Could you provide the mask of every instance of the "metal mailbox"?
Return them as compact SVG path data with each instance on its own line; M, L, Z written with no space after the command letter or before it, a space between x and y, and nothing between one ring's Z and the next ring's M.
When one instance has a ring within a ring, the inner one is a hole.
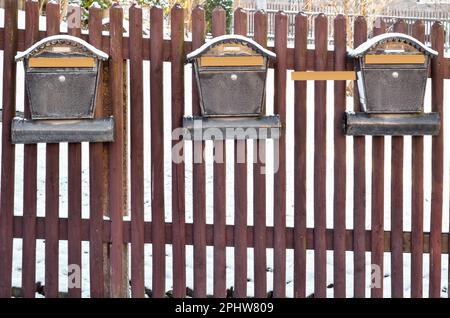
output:
M430 59L439 54L412 37L401 33L386 33L372 38L349 53L349 56L355 59L355 65L360 102L363 113L346 113L344 129L346 133L352 135L417 135L438 134L440 119L437 113L424 113L424 98L430 63Z
M38 42L24 52L16 56L16 62L23 61L25 72L25 79L31 114L31 120L20 118L14 118L12 126L12 142L17 143L57 142L108 141L113 141L113 133L114 123L112 118L93 119L94 115L99 78L102 62L108 60L108 55L76 37L65 35L58 35L45 38Z
M188 55L187 62L192 62L200 99L201 111L201 118L185 118L184 128L193 129L195 120L200 121L210 128L218 128L223 130L227 128L280 128L279 116L264 116L264 106L267 71L270 59L274 59L276 55L272 52L264 48L249 38L237 35L225 35L213 39ZM254 138L254 136L247 136L244 138ZM232 138L239 138L239 135Z

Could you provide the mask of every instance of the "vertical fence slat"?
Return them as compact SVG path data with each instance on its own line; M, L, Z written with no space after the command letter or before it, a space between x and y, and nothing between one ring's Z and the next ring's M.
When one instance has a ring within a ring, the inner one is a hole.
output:
M89 250L90 294L91 297L99 298L104 296L103 254L103 213L106 190L103 180L104 167L103 156L103 152L105 145L101 143L91 143L89 146L89 194L90 192L89 201L90 214L89 227ZM93 6L89 10L89 43L97 48L102 48L102 10ZM96 102L95 113L95 117L99 118L103 117L103 86L99 85ZM101 70L99 77L99 83L103 83L103 75Z
M423 160L424 154L424 137L420 136L412 136L412 186L411 194L412 198L411 209L411 298L421 298L423 295L423 228L424 182L424 174L423 176L424 164ZM413 26L412 36L422 42L425 42L425 24L421 21L416 21Z
M186 257L185 246L185 170L184 160L178 164L174 159L172 165L172 211L173 233L173 275L174 279L173 286L173 293L174 297L185 297L186 293L185 255ZM184 12L182 6L178 4L172 8L171 15L171 54L172 64L171 68L172 74L172 130L178 129L182 126L184 110L184 35ZM173 139L173 145L184 142L180 139ZM184 158L184 152L176 154Z
M287 61L287 15L281 11L276 14L275 20L275 52L277 56L277 60L275 68L275 76L274 113L279 114L283 129L278 140L274 140L274 160L279 162L278 166L278 170L274 171L274 269L273 296L278 298L285 297L286 291L286 194L286 139L285 135L286 119L286 83Z
M384 230L384 167L385 163L384 159L385 149L385 138L380 136L374 136L372 139L372 194L371 219L372 224L371 231L371 265L380 267L380 273L383 274ZM371 288L371 297L379 298L383 296L383 275L380 278L380 285L373 284L375 285ZM382 29L382 24L373 31L379 33L385 32ZM394 180L392 176L392 182L400 182L400 180ZM391 197L392 200L398 202L395 198ZM397 171L401 173L401 169ZM403 241L402 237L399 241ZM397 214L398 212L393 213Z
M246 147L247 140L234 140L235 160L234 172L235 178L235 206L234 217L235 221L234 236L234 260L235 264L234 287L234 297L241 298L247 297L247 145ZM234 13L234 33L245 36L247 32L247 14L242 8L237 8Z
M346 240L345 241L346 225L345 211L346 205L346 137L342 131L342 115L346 109L346 81L335 81L334 86L334 222L333 220L334 228L333 244L334 252L334 297L343 299L346 295L346 262L345 258ZM347 49L346 42L347 36L346 23L346 18L342 15L338 15L334 21L334 41L335 45L334 58L334 67L335 71L345 71Z
M82 213L81 209L82 201L82 180L81 176L82 172L82 152L81 143L69 143L68 146L68 228L68 266L77 265L81 270L81 223ZM68 9L67 15L68 31L69 35L81 37L81 8L72 4ZM68 287L69 297L81 297L81 286L75 286L70 289L70 284L72 277L68 277L69 284ZM72 272L71 267L68 272ZM81 276L79 281L82 281Z
M326 222L326 100L327 90L326 81L314 81L314 144L314 241L314 294L316 298L322 298L326 297L326 242L325 238ZM324 14L320 14L315 19L315 35L314 67L315 71L323 71L326 69L328 37L327 34L327 19Z
M392 296L397 298L403 296L403 169L404 147L404 137L400 136L393 136L392 139L391 166L391 256L392 288ZM394 25L394 32L407 33L407 25L403 20L399 20ZM381 254L378 265L382 268L383 263L382 252L384 248L380 243ZM381 279L381 293L377 292L377 296L382 297L382 293L383 279ZM382 240L383 234L379 234L379 239ZM383 219L383 216L381 216L381 223ZM377 175L381 174L378 170ZM371 289L375 292L376 289Z
M254 294L256 298L267 297L266 259L266 172L265 168L266 160L266 140L254 140L253 191L253 200L254 248ZM267 14L263 11L257 11L254 16L254 40L265 48L267 45Z
M151 98L151 146L152 210L152 246L153 250L152 257L153 264L152 271L152 296L159 298L163 297L165 293L165 249L164 186L164 162L163 157L164 151L163 142L164 138L163 125L163 9L155 6L151 8L151 32L150 36L151 40L150 72Z
M54 298L58 297L59 273L59 208L59 144L47 144L46 151L46 180L45 203L45 292L46 297ZM47 3L47 36L54 35L59 33L60 19L60 7L59 3L53 2Z
M354 240L353 244L354 250L354 297L359 298L365 297L365 249L366 245L365 238L365 224L366 202L365 166L365 136L353 136L354 168L354 213ZM367 24L364 17L358 16L354 22L354 48L367 40ZM356 81L354 84L354 111L361 111Z
M194 162L193 167L193 234L194 244L193 248L194 256L194 297L206 297L206 283L205 279L206 275L206 203L205 164L203 156L205 143L202 141L193 141ZM204 43L205 37L205 14L204 10L201 6L197 6L192 13L192 48L193 50L199 47ZM218 254L220 250L225 254L225 237L223 236L223 243L217 242L216 231L221 220L217 214L216 210L214 210L214 274L214 294L216 295L219 289L216 283L225 279L225 273L220 273L216 267ZM201 112L199 96L194 74L192 75L192 112L194 116L199 116ZM223 216L223 228L225 228L225 216Z
M306 153L307 101L307 81L298 81L294 83L295 90L294 113L294 133L295 137L294 154L294 222L294 297L305 297L306 293ZM308 19L306 15L298 13L295 20L295 36L294 65L295 71L306 71L307 63L307 45Z
M37 202L37 145L24 145L23 192L23 208L24 222L23 226L22 275L22 281L23 295L26 299L35 297L36 284L36 224ZM32 45L38 40L39 26L39 7L37 2L29 0L26 4L26 25L25 44L27 48ZM27 119L31 118L31 112L27 94L25 89L25 101L24 112Z
M372 256L371 263L379 266L383 269L384 235L383 223L384 219L384 160L385 138L380 136L373 136L372 141L372 223L373 224L371 233L372 245ZM373 30L374 36L381 34L385 32L386 24L382 19L376 22ZM382 286L372 288L372 297L382 297L383 293ZM396 279L398 276L394 275L394 270L391 271L393 276L391 282L393 292L398 285ZM403 240L403 235L400 238L396 237L402 242ZM390 213L393 217L397 213ZM391 178L392 182L396 182L392 177ZM391 265L395 266L393 260ZM393 158L392 160L397 160Z
M145 293L144 284L144 182L144 169L143 165L144 157L144 127L143 121L144 115L143 106L144 102L143 91L143 60L142 56L143 52L142 29L142 10L139 6L133 5L130 9L129 13L130 17L130 40L129 44L130 60L130 118L132 123L130 132L131 142L131 233L131 291L132 297L136 297L143 298Z
M4 36L3 41L4 45L3 64L3 104L2 133L1 179L0 208L0 297L11 297L11 287L13 248L13 226L14 204L14 184L15 162L15 146L11 144L10 133L10 123L15 115L16 93L16 64L14 58L17 51L17 19L18 11L17 2L11 0L5 2L4 31Z
M124 133L123 102L123 76L122 33L123 9L117 4L110 9L110 65L109 63L110 88L112 111L115 121L115 141L109 144L110 156L110 161L109 171L110 175L109 196L109 209L111 221L111 238L112 242L111 247L111 297L123 297L127 294L123 281L123 276L125 268L123 255L124 249L123 238L124 190L123 192L124 164L123 155L124 151L123 147L125 138Z
M214 212L214 270L217 271L214 275L214 282L217 295L223 295L224 286L226 290L226 251L225 242L226 238L225 234L226 216L226 142L222 140L216 140L213 142L215 155L213 171L213 180L214 186L213 190L214 196L213 200ZM213 10L212 17L212 33L214 37L226 34L226 16L223 7L217 7ZM202 289L198 295L203 295L203 288L205 288L206 281L205 277L198 277L197 280ZM199 249L203 248L201 245Z
M443 89L444 69L443 65L444 43L444 31L441 22L435 22L432 27L431 34L432 48L440 54L431 60L432 87L432 112L440 112L441 124L439 136L432 136L432 175L431 210L430 243L430 266L429 297L435 298L440 297L441 289L441 245L442 219L443 197L443 134L444 130L443 123Z

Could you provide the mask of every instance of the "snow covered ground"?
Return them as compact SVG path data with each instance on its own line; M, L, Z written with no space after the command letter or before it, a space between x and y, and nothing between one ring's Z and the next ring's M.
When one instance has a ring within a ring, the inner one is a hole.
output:
M287 215L286 220L287 226L293 226L293 204L294 200L293 183L294 178L293 169L293 106L294 100L293 85L288 71L287 104ZM307 227L313 227L313 192L314 98L313 82L308 82L307 165ZM411 191L410 187L411 167L411 137L405 137L404 176L404 231L411 230ZM425 200L424 228L427 232L430 228L431 158L431 137L425 137ZM347 137L347 189L346 227L352 229L353 175L352 137ZM145 221L151 221L150 170L150 128L148 123L145 127L145 156L144 161L145 183ZM60 166L60 217L67 217L67 145L62 143ZM233 224L234 199L233 186L233 147L227 146L227 224ZM45 180L45 145L38 145L38 216L44 216ZM22 183L23 165L23 146L16 147L16 171L15 214L21 216L23 203ZM165 144L165 187L166 221L171 222L171 166L170 155L171 141L166 137ZM386 137L385 155L385 229L390 231L390 138ZM192 150L188 143L186 151L186 222L192 222L192 170L191 166ZM207 141L207 223L213 224L212 175L212 144ZM88 165L89 151L87 144L83 144L83 218L89 218L89 169ZM165 103L164 126L166 136L170 136L171 117L170 112L170 63L164 63L164 99ZM327 161L327 228L333 228L333 160ZM366 228L370 229L371 157L371 138L367 136L366 151L367 191ZM21 275L22 243L20 239L14 239L13 286L21 287ZM274 168L268 162L267 189L267 226L273 226L273 179L271 172ZM60 291L67 291L67 242L60 242ZM84 241L82 272L83 278L82 287L83 297L89 297L89 256L88 243ZM40 239L37 243L36 268L36 279L44 284L44 255L45 243ZM314 251L307 251L307 294L312 294L314 287ZM287 271L286 292L289 297L293 297L293 250L287 250ZM213 290L213 247L207 247L207 291L210 295ZM353 297L353 252L347 252L347 297ZM145 254L145 285L151 289L152 262L151 245L147 244ZM187 285L193 288L193 247L188 245L186 256ZM384 285L384 297L390 297L390 254L385 252ZM404 254L404 275L405 297L410 297L410 254ZM333 127L332 116L327 117L327 159L333 157ZM446 298L448 287L448 255L442 255L442 296ZM173 280L171 269L172 259L171 245L166 245L166 256L167 271L166 280L166 289L170 291ZM444 182L444 198L449 198L449 147L445 147ZM186 114L190 114L191 102L191 67L186 65ZM233 248L227 248L227 287L233 286ZM20 65L18 71L17 110L23 110L23 71ZM248 248L248 286L249 296L253 295L253 250ZM273 110L273 71L270 69L267 90L267 107L270 114ZM333 251L328 251L327 256L327 284L333 283ZM424 295L428 296L429 258L427 253L424 257ZM328 82L327 107L329 115L333 113L333 82ZM448 200L444 200L443 231L449 233L449 211ZM145 90L145 122L150 123L149 100L149 89ZM149 88L149 62L144 62L144 84ZM248 224L253 225L252 200L248 199ZM248 195L252 199L252 170L249 164L248 179L249 186ZM267 256L267 268L273 268L273 253L269 248ZM367 281L370 282L370 253L366 253ZM272 290L273 274L269 269L267 275L268 290ZM428 85L426 95L426 110L430 110L430 86ZM450 137L447 125L444 129L445 141ZM352 99L348 98L348 109L352 109ZM444 86L450 90L450 82L446 79ZM448 112L444 116L444 123L450 119ZM328 292L328 297L334 296L332 287ZM268 140L268 154L273 144ZM370 295L368 283L366 295ZM445 95L445 106L449 100ZM251 151L249 161L253 160Z

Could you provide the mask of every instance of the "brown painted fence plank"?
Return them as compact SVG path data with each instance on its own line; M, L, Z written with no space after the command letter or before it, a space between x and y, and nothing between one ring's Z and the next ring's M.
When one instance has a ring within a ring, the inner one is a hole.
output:
M294 297L306 297L306 149L307 95L307 81L295 81L295 96L294 107L295 111L294 126L295 131L294 166L294 190L295 194L294 201L294 230L295 234L294 251ZM300 13L296 15L295 62L295 71L306 71L306 58L308 27L308 20L306 15Z
M432 112L440 112L441 120L440 135L432 137L432 174L431 211L430 246L430 264L429 297L440 297L441 289L441 243L443 196L443 133L444 129L443 124L444 111L443 106L443 81L444 77L443 70L442 61L444 49L444 30L441 23L437 22L433 24L431 35L432 47L440 54L431 60L432 86Z
M173 233L173 275L174 279L173 286L173 293L174 297L186 297L186 274L185 269L186 265L185 236L185 167L184 160L178 164L173 157L172 168L172 211ZM172 64L171 68L172 72L172 130L182 127L184 108L184 61L185 57L184 48L184 12L182 6L178 4L173 7L171 12ZM174 146L179 143L183 145L182 139L177 139L172 142ZM184 159L184 152L176 154Z
M371 263L380 267L382 273L383 266L384 236L383 228L384 220L384 164L385 137L375 136L372 139L372 234L371 238L372 246ZM375 22L373 31L374 36L385 33L386 24L382 19ZM381 286L375 286L371 289L372 297L382 297L383 293L383 277L381 277ZM392 189L396 189L394 183L398 183L393 176L402 172L402 168L397 166L401 163L394 163L395 173L391 177ZM398 286L397 281L399 275L394 275L394 267L392 273L393 276L391 282L393 294L396 286ZM398 212L392 213L397 208L393 208L391 212L392 219L391 228L395 221L401 219L401 214L398 218ZM392 205L398 204L398 200L391 196ZM394 148L400 150L397 144ZM392 156L392 161L397 160ZM401 146L401 157L403 151ZM399 243L395 243L396 248ZM394 260L391 265L394 265Z
M213 189L214 225L214 274L215 296L223 297L223 293L226 292L226 255L225 242L226 238L225 234L226 216L226 146L224 141L213 141L215 155L213 171L214 184ZM226 34L226 29L225 12L222 7L217 7L213 10L212 17L212 33L214 37ZM206 281L205 277L198 276L197 279L200 289L198 296L205 297ZM203 251L207 242L203 240L199 242L199 255L204 256ZM199 274L201 269L206 272L206 263L199 267Z
M371 247L371 262L372 266L377 266L380 270L381 276L383 273L383 254L384 238L383 234L384 220L384 169L385 163L384 159L385 149L385 137L375 136L372 139L372 193L371 220L372 224ZM382 283L380 285L374 284L371 289L371 297L380 298L383 294L383 276L375 281ZM380 34L384 32L382 24L374 29L374 33ZM401 162L401 167L397 167L397 172L402 174L401 168L403 165ZM402 143L403 137L393 137L395 138ZM398 181L391 177L392 185ZM391 197L392 201L399 202L396 198ZM393 149L400 149L398 146L393 146ZM403 152L402 147L401 148L401 153ZM397 212L391 215L398 214ZM392 157L394 162L394 157Z
M423 160L424 152L424 147L423 143L424 139L422 136L412 136L412 171L411 194L412 198L411 209L411 250L411 298L423 298L423 230L424 180L423 172L424 166ZM421 21L416 21L413 26L412 36L422 42L425 42L425 24Z
M391 165L391 245L392 252L391 254L392 290L392 297L398 298L403 296L403 256L401 242L401 237L403 229L403 168L404 146L404 137L398 136L392 136L392 142ZM407 33L407 25L403 20L399 20L394 25L394 32ZM380 245L379 250L380 257L378 261L382 269L383 262L382 253L383 248ZM379 293L378 291L378 296L382 297L382 284ZM379 237L379 240L382 240L382 234L378 233ZM381 221L383 220L383 216L381 216ZM378 176L381 172L377 172Z
M133 5L130 9L130 44L132 43L133 49L130 48L130 119L132 124L130 128L131 146L130 156L131 170L131 221L132 233L131 256L131 291L132 297L139 298L143 298L145 293L144 284L145 280L144 273L144 163L143 165L144 157L144 115L143 106L144 102L143 89L142 28L143 24L142 17L142 10L139 6Z
M314 225L315 229L314 234L314 296L317 298L326 298L326 248L325 241L326 219L326 102L327 88L326 81L314 81L314 144ZM327 18L324 14L320 14L315 19L315 58L315 71L322 71L326 69L327 31L327 27L328 23Z
M24 164L23 181L24 185L23 194L24 221L23 228L24 232L22 256L22 281L23 295L26 299L35 297L36 272L36 224L37 202L37 145L24 145ZM37 41L39 29L39 7L37 2L29 0L26 4L26 28L28 31L26 34L26 43L29 47ZM31 118L31 113L27 95L25 89L25 103L24 112L26 118Z
M253 189L253 206L254 242L254 295L259 298L266 297L267 293L266 260L266 176L266 141L254 140ZM267 45L267 14L262 11L257 11L254 16L255 31L254 40L265 48Z
M287 51L287 15L283 12L277 12L275 20L275 52L277 56L277 61L275 71L274 113L280 115L281 123L283 127L279 139L274 141L274 160L279 162L278 170L274 172L274 269L273 296L278 298L285 297L286 291L286 235L285 231L286 223L286 134L285 128L286 122L286 75L287 67L286 63Z
M365 297L365 224L366 202L365 167L365 137L353 137L354 169L354 213L354 288L354 297L359 298ZM367 39L367 25L366 20L362 17L357 17L354 22L354 47L356 47ZM354 86L354 111L361 111L357 89L357 85L355 81Z
M2 104L3 108L2 129L1 180L0 207L0 297L11 297L12 260L13 256L13 226L14 202L15 146L11 144L10 135L10 123L15 115L16 93L16 66L14 58L17 51L17 18L18 12L17 3L13 1L7 1L5 4L5 12L4 21L5 25L4 40L5 45L3 57L3 99Z
M54 298L58 297L59 273L59 233L58 229L59 207L59 144L47 144L46 155L46 180L45 203L45 211L46 219L45 228L46 232L45 243L45 293L46 297ZM59 33L60 15L60 7L59 3L53 2L47 5L47 36L54 35Z
M82 198L82 152L81 143L68 143L68 220L69 224L68 231L68 266L77 265L81 270L81 220L82 216L81 212ZM80 37L81 33L81 7L71 5L68 9L67 15L68 27L68 31L69 35ZM73 283L73 278L68 275L68 296L74 298L81 298L81 286L76 285L71 287ZM75 268L69 267L70 274ZM83 277L80 276L80 283Z
M103 158L103 152L105 145L101 143L91 143L89 146L89 191L90 208L89 247L90 297L100 298L104 296L103 254L103 242L101 238L103 235L103 220L104 208L103 204L105 200L107 190L103 182L104 165ZM89 43L98 48L101 47L102 10L93 6L89 10ZM99 118L103 117L103 90L102 85L99 85L95 110L95 117ZM100 76L99 83L103 83L103 75L100 71Z
M115 141L109 144L110 156L110 160L109 171L110 175L109 196L109 210L111 221L111 236L112 240L111 251L111 297L124 297L127 292L123 283L123 274L125 269L123 257L124 246L123 241L123 216L124 212L123 207L124 203L123 179L124 175L123 171L124 165L123 160L124 146L124 132L123 103L123 68L122 45L122 31L123 9L118 5L114 5L110 10L110 21L111 47L109 68L111 101L112 105L112 111L115 121Z
M153 246L152 261L153 261L152 274L152 296L158 298L164 297L165 292L165 265L164 220L164 163L163 156L164 152L163 143L164 138L163 129L163 60L162 56L163 24L163 10L159 7L152 7L151 12L151 61L150 65L151 107L151 158L152 198Z
M346 81L335 81L334 86L334 220L334 236L333 240L334 244L334 297L339 298L345 298L346 294L346 273L345 242L346 218L345 212L346 204L346 138L342 131L342 115L346 109ZM347 22L345 16L339 14L334 21L335 62L335 71L341 71L345 69L347 33L346 26Z
M234 261L235 265L234 274L234 296L238 298L247 297L247 242L246 238L247 216L247 140L234 141L235 161L234 169L235 181L235 209L234 213L235 225L235 232ZM247 14L242 8L237 8L234 13L234 33L245 36L247 35Z

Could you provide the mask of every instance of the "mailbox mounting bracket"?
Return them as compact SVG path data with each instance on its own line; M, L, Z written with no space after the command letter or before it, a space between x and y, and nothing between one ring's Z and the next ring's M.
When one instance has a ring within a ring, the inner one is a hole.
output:
M183 136L185 140L216 140L233 139L237 140L254 139L278 139L280 135L281 127L280 117L277 115L272 116L252 117L213 118L211 117L185 117L183 121L184 132Z
M81 142L114 142L114 119L110 117L98 119L66 120L32 120L17 117L13 119L11 126L11 140L13 144L57 143L64 142L78 143Z
M344 124L343 130L346 135L361 136L367 135L378 136L383 136L387 135L396 136L402 136L409 135L413 136L434 135L438 135L440 128L440 113L434 113L400 114L370 114L362 112L354 113L350 112L346 112L344 116Z

